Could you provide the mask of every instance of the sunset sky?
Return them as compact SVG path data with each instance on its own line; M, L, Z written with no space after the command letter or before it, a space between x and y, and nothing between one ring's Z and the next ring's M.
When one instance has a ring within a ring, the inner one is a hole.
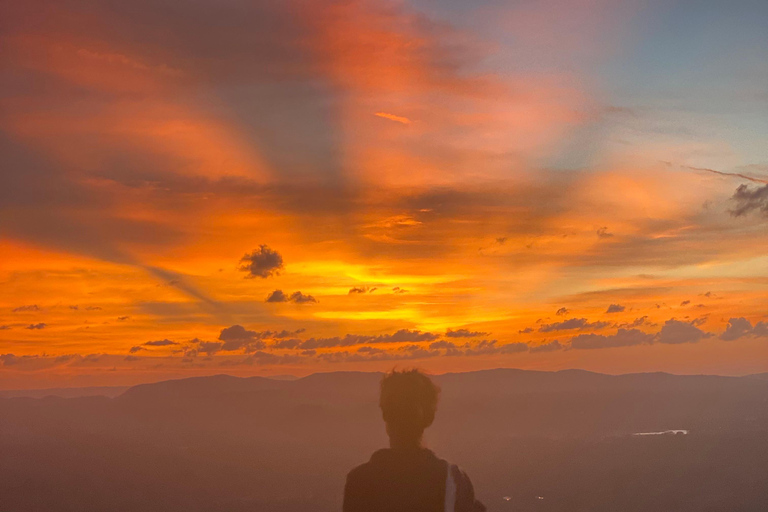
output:
M727 2L702 0L406 1L116 1L3 1L0 16L0 388L128 384L204 374L271 375L416 366L435 372L504 367L551 370L577 368L612 373L655 371L741 375L768 371L768 5L764 0Z

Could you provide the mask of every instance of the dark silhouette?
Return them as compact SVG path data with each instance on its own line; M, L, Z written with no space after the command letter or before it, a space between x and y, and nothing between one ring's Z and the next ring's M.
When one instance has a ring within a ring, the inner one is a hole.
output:
M390 442L390 448L376 451L368 462L357 467L348 474L345 488L343 512L485 512L485 506L475 499L473 487L467 475L456 466L436 457L434 453L422 446L423 431L433 423L440 389L427 376L418 370L398 371L393 370L381 380L380 406Z

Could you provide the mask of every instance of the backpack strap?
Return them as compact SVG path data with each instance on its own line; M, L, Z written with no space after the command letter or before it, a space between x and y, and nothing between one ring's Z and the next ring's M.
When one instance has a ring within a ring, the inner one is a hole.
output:
M455 512L456 496L456 482L454 476L454 470L455 466L449 463L446 463L446 476L445 489L444 508L444 512Z

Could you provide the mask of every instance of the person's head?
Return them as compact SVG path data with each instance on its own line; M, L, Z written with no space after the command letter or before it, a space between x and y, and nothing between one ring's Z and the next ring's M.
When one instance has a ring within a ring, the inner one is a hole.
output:
M424 429L430 426L434 419L438 401L439 389L426 374L416 369L399 371L395 370L385 375L381 382L380 406L382 413L392 445L405 446L411 445L416 446L420 445Z

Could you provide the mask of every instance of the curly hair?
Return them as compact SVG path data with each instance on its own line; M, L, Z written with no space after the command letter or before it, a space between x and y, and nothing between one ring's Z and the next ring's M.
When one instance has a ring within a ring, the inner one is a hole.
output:
M382 378L381 385L380 406L384 420L391 435L395 435L403 439L420 439L423 431L433 423L437 407L438 398L440 390L425 373L417 369L399 371L393 370Z

